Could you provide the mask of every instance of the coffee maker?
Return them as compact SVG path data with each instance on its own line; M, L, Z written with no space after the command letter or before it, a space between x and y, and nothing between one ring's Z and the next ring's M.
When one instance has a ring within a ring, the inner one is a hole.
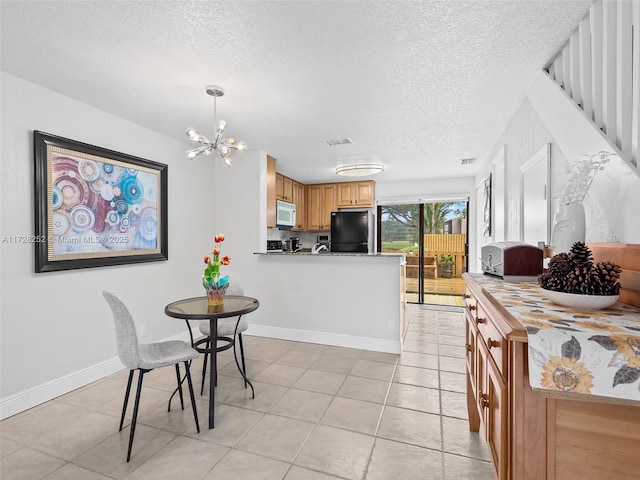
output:
M290 242L290 251L295 252L302 247L302 245L300 241L300 237L291 237L289 238Z

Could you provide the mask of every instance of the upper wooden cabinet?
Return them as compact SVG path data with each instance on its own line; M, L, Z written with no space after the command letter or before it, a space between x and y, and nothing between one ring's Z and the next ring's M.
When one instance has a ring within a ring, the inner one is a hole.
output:
M305 185L290 178L276 172L276 159L267 154L267 228L274 228L276 223L276 199L292 203L296 206L296 224L291 230L298 231L329 231L331 226L331 212L341 208L363 208L375 206L375 181L364 181L320 184Z
M336 184L337 194L337 208L363 207L373 207L375 203L375 185L373 181L361 181L359 182L349 182Z
M331 212L337 210L337 204L336 197L337 191L336 184L315 184L306 186L307 194L307 230L316 231L329 231L331 228Z
M296 225L291 229L294 230L300 231L306 229L306 212L305 189L304 185L296 181L292 181L292 201L296 206Z
M293 180L290 178L276 173L276 199L288 202L293 203Z

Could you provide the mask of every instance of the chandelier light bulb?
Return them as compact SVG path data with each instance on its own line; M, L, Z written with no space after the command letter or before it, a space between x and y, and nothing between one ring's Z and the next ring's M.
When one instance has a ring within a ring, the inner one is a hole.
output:
M247 150L247 145L243 142L239 142L235 144L235 148L240 151L244 151Z
M196 130L190 127L186 130L186 133L189 139L194 142L198 142L201 141L201 137L202 137Z
M187 153L187 158L188 160L192 160L196 157L202 153L203 153L206 148L207 147L200 146L200 147L190 150Z
M236 142L236 141L234 137L230 137L227 139L227 143L231 144L235 144Z
M224 157L224 161L226 166L230 168L233 164L233 163L230 157Z
M223 132L226 126L226 121L224 120L220 120L220 122L219 122L217 131L220 135Z

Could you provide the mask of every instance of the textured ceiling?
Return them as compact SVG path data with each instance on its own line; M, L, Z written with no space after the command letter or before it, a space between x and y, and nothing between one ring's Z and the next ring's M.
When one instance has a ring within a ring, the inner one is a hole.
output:
M227 132L278 159L278 170L302 182L336 181L335 166L345 162L383 162L387 170L374 178L381 181L473 175L478 165L460 167L460 159L486 155L525 96L526 90L538 70L558 51L587 12L592 0L340 1L17 1L1 1L1 62L4 71L183 141L186 149L191 148L184 131L190 125L210 137L213 131L213 99L204 92L206 84L220 84L227 92L218 102L218 117L227 120ZM355 144L329 147L325 140L350 137ZM196 161L212 161L210 156Z

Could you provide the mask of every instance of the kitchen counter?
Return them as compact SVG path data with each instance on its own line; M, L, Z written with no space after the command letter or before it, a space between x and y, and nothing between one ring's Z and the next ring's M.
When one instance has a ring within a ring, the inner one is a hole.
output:
M406 254L398 253L377 253L341 252L323 252L315 254L309 251L300 251L296 252L253 252L257 255L282 256L299 256L330 257L341 256L364 257L404 257Z
M570 398L596 396L615 401L628 401L640 406L640 370L637 375L633 371L640 367L640 356L635 350L640 349L640 309L621 303L596 311L587 311L560 306L548 300L536 282L507 282L495 277L479 274L472 274L473 278L487 294L491 295L525 330L528 349L529 380L532 388L542 394L559 398ZM559 377L558 369L565 373Z

